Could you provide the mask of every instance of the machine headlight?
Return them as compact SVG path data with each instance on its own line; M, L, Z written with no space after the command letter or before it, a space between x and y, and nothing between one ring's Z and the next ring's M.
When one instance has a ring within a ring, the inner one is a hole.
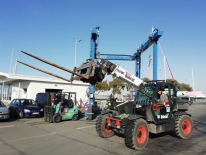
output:
M24 109L24 112L30 112L30 110L26 109Z

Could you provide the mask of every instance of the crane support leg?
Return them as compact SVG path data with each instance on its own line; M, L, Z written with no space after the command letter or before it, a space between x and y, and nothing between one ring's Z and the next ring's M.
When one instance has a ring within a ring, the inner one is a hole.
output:
M140 78L141 74L140 73L141 69L140 71L141 67L141 55L139 54L136 58L135 62L135 66L136 74L135 72L136 77Z
M157 75L158 65L157 67L158 63L157 50L157 41L158 40L154 41L153 46L153 80L157 80Z

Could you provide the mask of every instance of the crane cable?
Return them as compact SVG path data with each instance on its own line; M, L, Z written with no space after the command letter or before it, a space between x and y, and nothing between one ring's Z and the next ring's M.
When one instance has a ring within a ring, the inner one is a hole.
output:
M167 59L164 54L159 41L158 42L158 43L160 47L163 57L165 57L165 59L167 63L167 65L168 67L173 80L174 80L174 78L171 70L168 62Z
M168 62L166 58L165 58L169 69L173 80L174 80L174 78L170 68Z

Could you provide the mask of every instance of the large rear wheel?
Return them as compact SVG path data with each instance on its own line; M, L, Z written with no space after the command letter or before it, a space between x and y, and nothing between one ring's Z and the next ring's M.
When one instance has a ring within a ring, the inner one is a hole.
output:
M130 148L133 149L140 150L144 148L147 145L149 137L149 133L147 123L144 119L139 119L135 121L131 121L126 125L125 130L125 145Z
M106 121L106 118L104 117L109 117L109 115L107 114L105 115L99 115L96 122L96 130L99 136L104 138L108 138L113 136L114 134L113 130L109 127Z
M191 117L187 115L183 115L181 116L180 116L176 118L175 127L175 135L180 138L183 139L187 139L191 137L193 130L193 123Z

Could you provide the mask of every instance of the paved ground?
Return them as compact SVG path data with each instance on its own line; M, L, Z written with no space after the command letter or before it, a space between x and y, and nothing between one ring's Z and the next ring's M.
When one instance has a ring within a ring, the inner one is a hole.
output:
M75 122L71 121L65 121L57 124L51 123L50 124L43 121L43 118L19 119L12 118L9 122L3 121L0 122L0 154L3 155L48 155L66 155L70 154L81 155L102 155L111 154L126 155L145 154L159 155L163 154L174 155L206 155L206 104L197 104L191 107L190 112L193 116L194 124L194 133L191 139L187 140L181 140L177 138L173 137L171 133L160 134L156 135L150 135L149 143L145 149L141 151L137 151L129 149L124 145L124 140L123 135L116 135L108 139L104 139L97 136L95 129L95 121L90 121L80 120Z

